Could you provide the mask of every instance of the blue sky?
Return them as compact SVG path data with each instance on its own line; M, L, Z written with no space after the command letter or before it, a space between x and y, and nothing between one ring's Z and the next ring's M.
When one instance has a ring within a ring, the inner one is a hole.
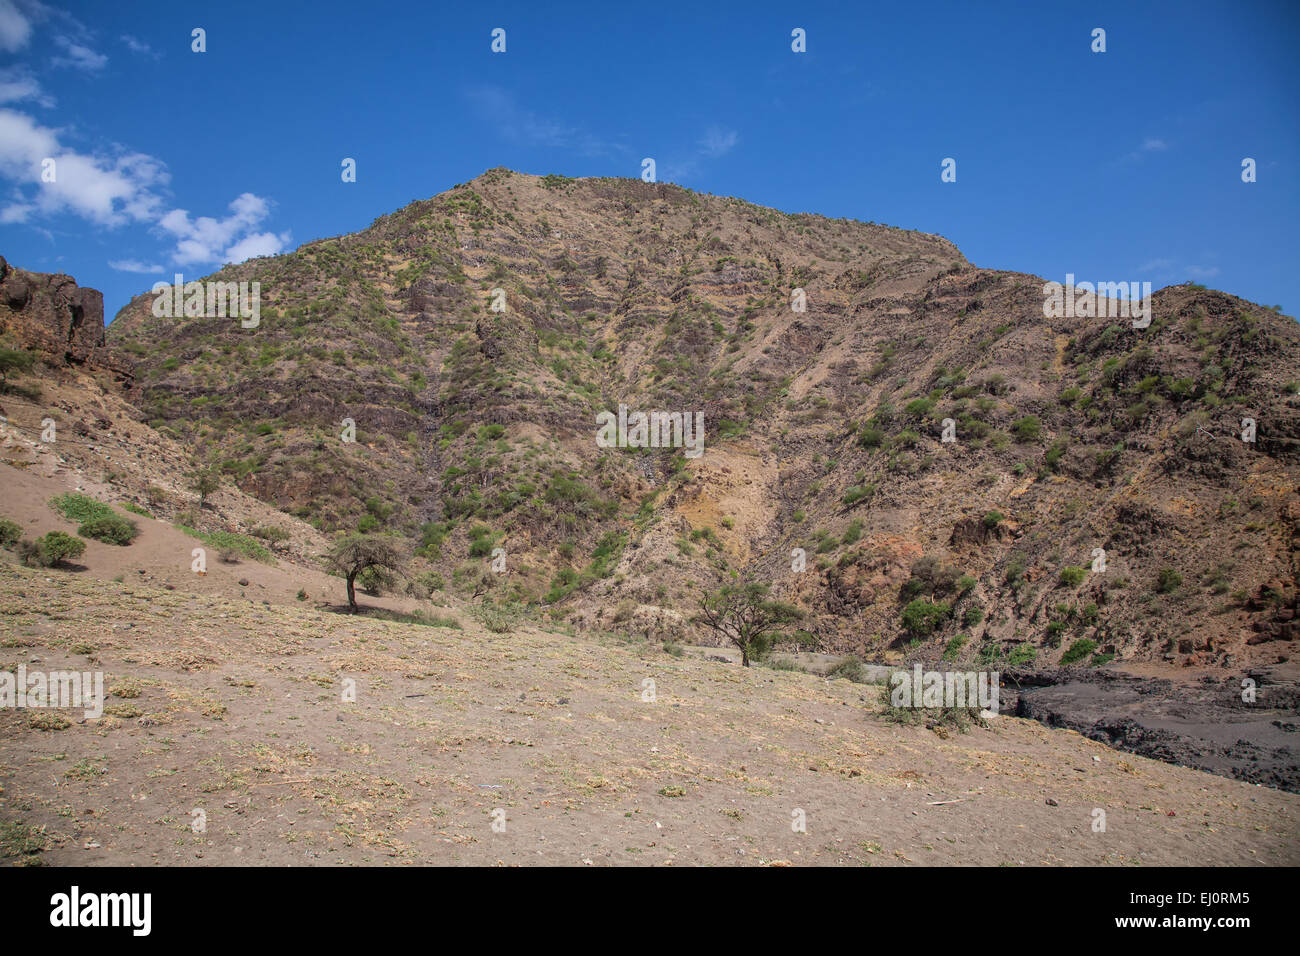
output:
M64 272L104 292L108 319L131 297L177 271L198 278L229 260L291 249L316 238L361 230L377 217L501 165L537 174L639 176L643 157L656 159L658 179L779 208L863 219L943 234L979 266L1091 281L1149 280L1157 287L1191 279L1296 314L1300 65L1300 2L1280 2L774 3L537 4L179 2L55 3L0 0L0 254L23 269ZM941 161L956 159L957 182L940 182ZM356 183L339 178L344 156L357 160ZM1257 183L1241 182L1244 157L1257 160ZM791 52L791 30L806 30L807 53ZM44 157L56 158L56 182L41 182ZM506 29L506 53L489 49L495 27ZM190 50L195 27L206 30L207 53ZM1096 27L1106 30L1106 53L1090 50Z

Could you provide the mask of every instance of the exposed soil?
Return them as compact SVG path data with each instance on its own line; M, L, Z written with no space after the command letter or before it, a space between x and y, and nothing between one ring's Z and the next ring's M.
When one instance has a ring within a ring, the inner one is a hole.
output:
M372 864L377 863L568 864L1296 864L1300 797L1115 751L1080 734L1009 716L949 737L883 721L877 686L668 655L657 644L586 640L524 624L495 635L460 611L463 630L424 627L283 606L0 564L0 668L103 669L110 694L104 718L39 730L37 710L0 709L0 853L15 861L61 864ZM343 680L356 681L356 703L342 702ZM206 832L193 832L196 809L206 813ZM505 833L491 829L497 809L504 811ZM806 833L791 829L798 810L806 816ZM1098 809L1105 812L1106 832L1093 832ZM646 678L654 680L654 700L643 699Z

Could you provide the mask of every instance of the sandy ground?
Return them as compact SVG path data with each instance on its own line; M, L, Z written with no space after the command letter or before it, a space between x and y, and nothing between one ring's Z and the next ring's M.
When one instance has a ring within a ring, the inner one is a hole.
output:
M878 687L671 655L653 644L596 643L522 624L505 634L489 633L462 610L463 629L417 626L257 602L0 564L0 668L103 670L111 694L104 718L38 730L49 711L0 709L0 854L52 864L891 864L1296 864L1299 797L1113 751L1078 734L1007 716L948 738L882 720ZM1106 832L1092 830L1097 810L1105 811ZM343 700L347 680L355 682L356 702ZM793 831L801 810L807 832Z
M118 508L119 514L136 522L141 532L126 548L87 539L85 553L76 560L76 573L105 581L120 577L192 593L244 598L276 604L298 604L298 591L306 592L305 604L339 606L347 602L343 580L276 556L274 565L242 556L236 564L222 561L217 550L184 533L166 521L150 519ZM74 535L77 526L47 506L52 495L79 490L102 501L114 502L110 489L67 470L48 475L0 463L0 515L23 525L25 537L33 539L55 529ZM429 603L394 598L364 596L365 604L401 610L433 607ZM201 575L192 571L193 549L200 547L206 551L206 572Z
M522 621L505 634L488 632L467 609L365 597L364 604L448 614L461 628L417 626L335 613L344 593L341 580L279 559L225 564L209 549L207 575L189 570L196 541L164 522L133 515L142 532L126 549L91 541L75 569L31 570L0 551L0 669L103 671L109 694L105 716L89 721L78 711L0 708L0 859L7 863L88 864L929 864L1296 864L1299 797L1119 753L1072 732L1006 716L968 734L947 736L884 721L877 687L802 673L720 664L721 648L672 657L656 644L582 639ZM77 473L0 467L0 513L22 523L27 537L74 527L45 504L52 494L80 487ZM84 490L110 499L109 489L84 484ZM1100 810L1107 829L1093 831Z

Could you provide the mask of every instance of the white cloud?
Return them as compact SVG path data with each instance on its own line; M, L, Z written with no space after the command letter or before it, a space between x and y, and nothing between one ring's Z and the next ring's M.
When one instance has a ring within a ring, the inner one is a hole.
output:
M169 180L162 162L143 154L123 154L115 156L90 156L62 147L54 130L43 127L24 114L0 108L0 176L17 181L19 199L0 212L4 222L24 222L36 211L47 215L68 211L101 225L114 226L130 221L148 221L155 217L161 202L156 190ZM54 182L42 182L44 160L54 159ZM22 189L28 183L35 191L30 195Z
M1140 274L1149 274L1158 279L1209 279L1217 276L1222 272L1218 266L1188 264L1172 257L1158 257L1139 266L1136 271ZM1216 258L1216 254L1208 252L1202 256L1202 260Z
M225 254L226 262L239 263L254 257L277 254L286 248L290 240L290 234L286 232L278 235L268 232L263 232L250 235L237 242L228 249Z
M7 52L16 52L26 46L32 34L32 24L30 16L10 0L0 0L0 50Z
M1156 272L1166 272L1172 268L1175 264L1175 259L1165 257L1161 257L1149 261L1138 267L1136 271L1142 274Z
M0 210L0 224L8 224L25 223L32 213L36 211L36 206L29 204L15 203Z
M41 106L48 108L54 106L54 99L44 92L35 78L21 68L11 68L6 70L0 70L0 104L31 99Z
M1170 146L1165 140L1149 136L1144 138L1140 145L1135 149L1116 161L1121 164L1128 164L1140 162L1150 154L1168 150Z
M709 127L699 141L693 154L667 157L659 166L660 177L662 181L679 183L692 180L702 173L704 160L717 159L731 151L740 142L737 131L714 125Z
M292 240L289 231L277 233L264 228L271 211L268 201L251 193L243 193L229 204L229 215L192 217L186 209L169 209L166 200L170 178L162 160L121 148L84 154L60 142L61 130L44 126L25 113L0 106L0 178L12 182L8 196L0 200L0 224L25 224L38 232L37 218L63 214L75 215L99 226L113 228L132 223L148 224L157 233L175 242L168 258L176 265L216 265L284 251ZM0 103L44 97L37 82L23 72L0 70ZM118 271L158 273L164 268L130 258L109 263ZM44 175L52 167L52 182Z
M519 106L511 94L497 87L482 87L467 91L467 97L482 118L505 140L559 149L571 150L587 156L600 156L620 151L623 147L580 128L571 126L551 117L537 114Z
M162 274L165 270L163 266L143 263L137 260L111 260L107 263L113 270L131 273L144 274Z
M108 64L108 57L93 50L64 36L55 36L55 43L64 50L67 55L54 57L51 62L56 66L68 66L90 72L96 72Z
M725 130L715 126L710 128L706 133L700 145L704 154L711 158L717 158L729 152L738 142L738 134L733 130Z
M149 45L149 44L129 34L125 34L120 37L122 42L126 45L131 52L138 54L156 57L158 56Z
M267 201L251 193L243 193L230 204L231 215L221 219L201 216L192 220L187 210L175 209L164 215L157 225L178 240L172 258L174 263L181 266L238 262L254 256L274 254L283 250L290 241L290 233L252 232L270 214Z

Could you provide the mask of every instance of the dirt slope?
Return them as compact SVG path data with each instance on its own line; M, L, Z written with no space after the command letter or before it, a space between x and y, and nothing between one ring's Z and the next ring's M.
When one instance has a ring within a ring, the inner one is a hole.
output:
M1078 735L1010 717L950 739L881 721L876 688L797 673L732 667L668 655L649 644L599 644L529 627L493 635L462 614L463 630L421 627L235 601L0 565L0 666L104 669L113 692L106 717L56 730L33 729L27 711L0 710L0 851L54 864L302 864L438 863L907 865L912 864L1296 864L1298 797L1114 752ZM356 703L342 703L343 679L355 680ZM206 811L206 833L193 832L194 810ZM792 832L794 811L806 814L806 833ZM1091 828L1097 808L1107 814L1104 834ZM493 812L504 809L505 832L493 832ZM642 700L645 679L654 680L655 702Z

